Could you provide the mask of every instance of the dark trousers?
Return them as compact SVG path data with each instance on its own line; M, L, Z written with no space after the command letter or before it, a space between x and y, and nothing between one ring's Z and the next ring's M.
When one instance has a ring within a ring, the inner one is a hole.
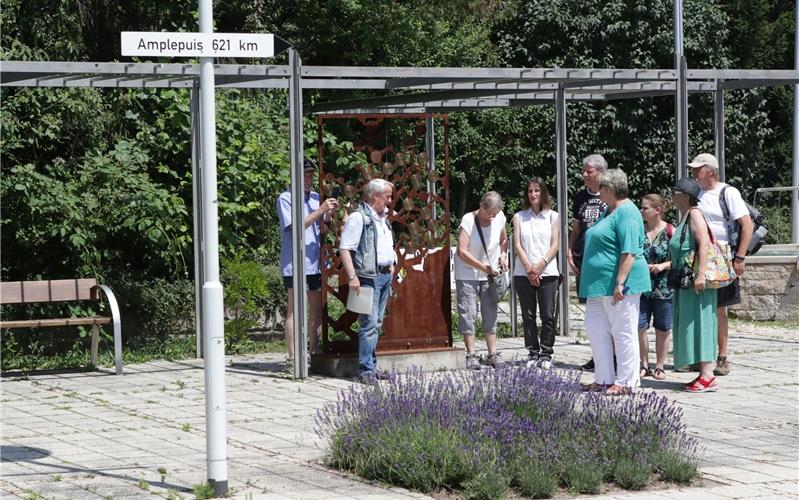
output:
M525 345L531 354L538 355L544 358L551 358L554 352L555 330L555 310L556 294L558 287L558 276L541 277L540 285L536 287L532 286L526 276L514 276L514 285L521 307L525 341ZM542 323L539 342L538 330L536 320L536 307L539 309Z

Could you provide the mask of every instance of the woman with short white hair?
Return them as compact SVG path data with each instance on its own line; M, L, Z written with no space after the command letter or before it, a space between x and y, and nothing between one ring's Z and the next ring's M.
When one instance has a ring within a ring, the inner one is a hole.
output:
M643 245L646 237L641 213L632 201L628 199L627 175L621 169L609 169L600 175L600 197L609 208L585 234L585 251L580 278L580 296L586 298L585 326L590 341L595 367L595 382L583 386L583 390L604 392L609 395L629 395L640 385L638 331L640 295L651 290L648 266L643 256ZM614 370L614 352L618 367Z
M480 361L475 352L475 326L478 301L480 306L483 331L485 335L488 352L486 364L495 367L498 361L496 347L497 304L489 292L488 276L495 276L508 269L507 257L508 240L505 228L506 218L503 212L503 201L498 193L491 191L482 196L478 210L464 215L458 229L458 242L454 265L456 285L457 305L459 316L459 328L464 340L467 352L466 365L468 369L480 369Z

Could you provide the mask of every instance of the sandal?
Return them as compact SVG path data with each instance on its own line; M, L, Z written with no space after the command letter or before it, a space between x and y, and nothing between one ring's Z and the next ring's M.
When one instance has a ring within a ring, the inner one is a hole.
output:
M589 384L581 384L581 388L582 392L603 392L609 387L606 385L593 382Z
M643 362L640 362L639 366L640 374L640 378L643 378L649 376L653 376L653 373L649 366L645 366Z
M701 375L693 379L689 382L682 384L683 389L686 389L690 387L700 378L701 378Z
M626 386L622 386L614 384L607 388L604 394L610 396L627 396L632 395L632 388Z
M713 377L708 380L703 378L700 376L695 382L688 387L684 388L686 392L696 393L711 392L718 390L719 386L716 377Z
M654 379L659 380L665 380L666 378L665 370L663 369L664 368L656 367L652 375Z

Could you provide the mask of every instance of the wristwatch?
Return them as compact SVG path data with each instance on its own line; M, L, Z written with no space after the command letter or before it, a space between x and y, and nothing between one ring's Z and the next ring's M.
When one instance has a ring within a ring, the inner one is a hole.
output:
M740 260L741 262L745 261L745 257L736 254L733 258L733 261Z

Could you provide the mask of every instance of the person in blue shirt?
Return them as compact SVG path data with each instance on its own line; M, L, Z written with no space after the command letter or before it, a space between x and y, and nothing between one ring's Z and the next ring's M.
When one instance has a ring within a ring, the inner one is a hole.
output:
M321 324L322 307L321 302L321 272L320 265L322 224L340 206L335 198L330 198L320 203L320 194L312 190L316 166L312 160L304 160L304 208L305 272L310 318L308 330L311 354L318 351L318 331ZM281 235L281 253L280 264L284 285L288 292L288 303L284 326L285 341L287 346L287 369L292 370L294 357L294 337L293 332L294 310L293 300L292 231L292 201L291 190L287 189L277 198L276 207L279 218Z
M583 262L580 277L579 296L586 298L585 326L591 345L595 367L595 382L582 386L585 391L603 391L610 395L629 395L640 385L638 333L640 294L651 291L649 269L643 254L645 235L644 224L640 211L628 197L629 190L626 173L619 169L609 169L600 175L599 191L602 201L607 204L607 210L593 226L586 231ZM618 367L614 369L614 350Z

